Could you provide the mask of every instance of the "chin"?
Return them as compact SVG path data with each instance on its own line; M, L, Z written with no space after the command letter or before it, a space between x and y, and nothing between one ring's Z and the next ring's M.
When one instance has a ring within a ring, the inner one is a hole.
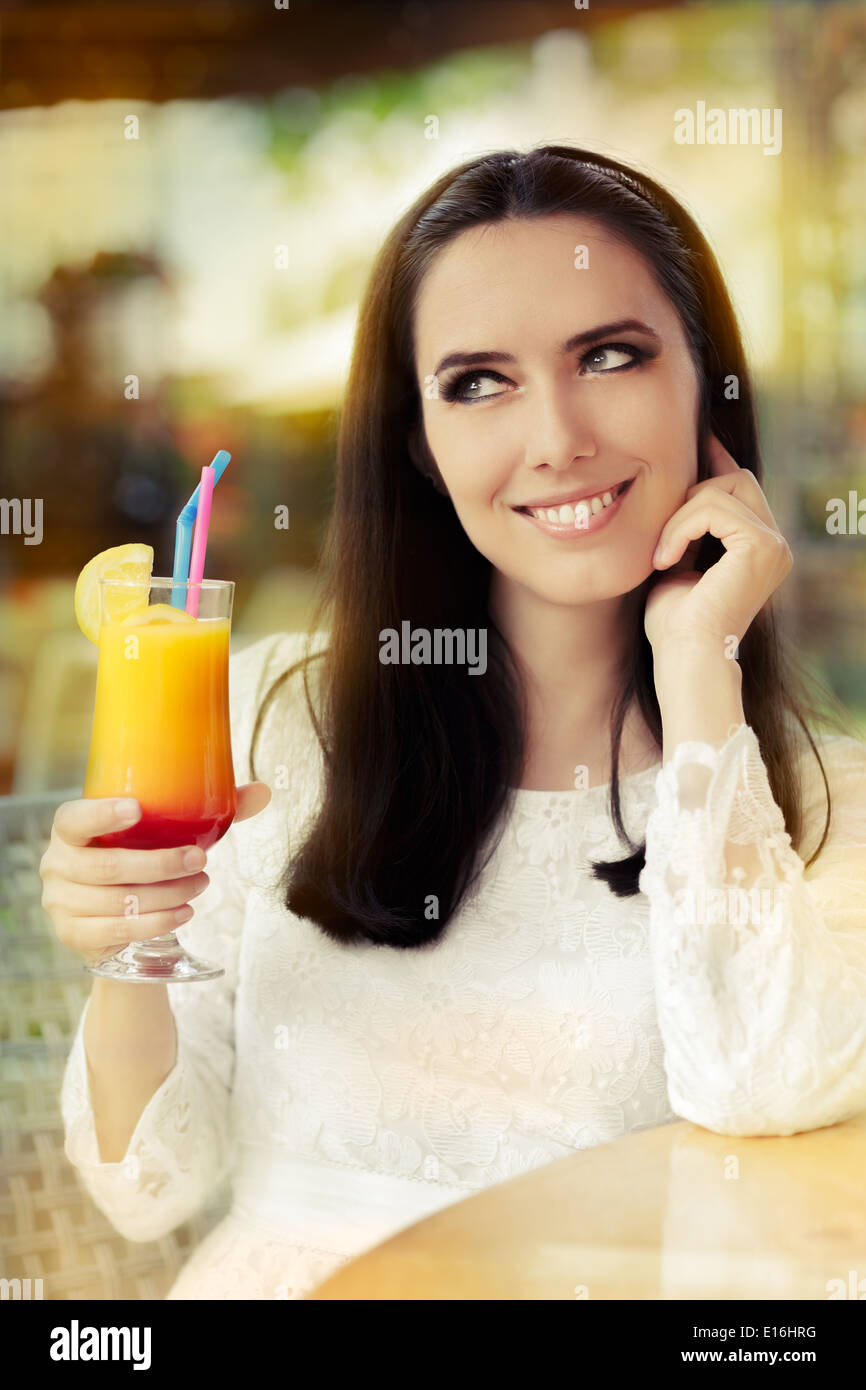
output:
M541 601L558 606L578 606L589 603L603 601L623 596L640 584L645 576L644 572L632 574L619 567L605 576L595 573L586 575L574 574L562 577L557 582L549 575L514 575L503 572L503 577L507 582L518 585L529 591Z

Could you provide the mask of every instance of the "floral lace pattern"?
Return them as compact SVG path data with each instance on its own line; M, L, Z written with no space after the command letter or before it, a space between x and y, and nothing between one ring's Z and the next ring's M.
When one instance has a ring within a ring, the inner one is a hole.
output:
M807 783L804 812L807 831L801 854L795 853L772 794L754 731L742 723L719 751L698 741L679 744L658 779L658 801L647 826L647 860L639 885L649 899L655 986L671 1101L679 1114L717 1132L786 1135L835 1123L866 1108L866 745L849 738L826 739L821 750L832 792L830 836L814 864L804 868L823 832L825 793L817 768Z
M131 1240L155 1239L197 1211L235 1169L240 1142L316 1166L339 1184L371 1174L417 1196L420 1216L430 1195L446 1188L456 1199L574 1152L683 1117L722 1133L787 1133L834 1122L866 1106L866 746L850 739L827 739L821 747L835 804L830 840L807 874L784 829L751 728L742 724L721 747L682 743L669 761L621 781L623 817L633 839L647 838L647 859L636 898L619 899L591 875L591 861L625 854L609 818L607 786L564 792L516 791L490 864L437 943L412 953L366 943L345 948L281 907L275 887L289 845L297 845L321 795L321 757L297 675L272 703L257 750L257 772L274 790L266 812L236 826L208 853L211 882L179 936L191 951L222 962L226 975L203 986L168 986L179 1035L177 1065L145 1107L122 1162L101 1163L91 1112L81 1021L67 1066L62 1098L67 1154L101 1211ZM301 1298L358 1249L358 1243L323 1241L311 1207L288 1219L278 1179L257 1194L255 1214L234 1207L188 1259L168 1298ZM303 634L266 638L232 657L231 691L236 774L245 782L251 722L266 687L305 650ZM726 909L728 887L772 894L773 912L752 926ZM816 771L804 810L812 850L824 826L823 783ZM406 1222L376 1218L368 1244L379 1243Z

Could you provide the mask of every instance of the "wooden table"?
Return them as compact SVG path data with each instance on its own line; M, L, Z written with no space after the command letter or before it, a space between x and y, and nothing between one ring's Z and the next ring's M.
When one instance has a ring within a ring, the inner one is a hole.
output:
M866 1277L866 1111L854 1120L786 1137L736 1137L716 1134L684 1121L641 1132L578 1153L464 1199L401 1232L345 1266L307 1296L311 1300L565 1300L802 1299L857 1298L856 1279Z

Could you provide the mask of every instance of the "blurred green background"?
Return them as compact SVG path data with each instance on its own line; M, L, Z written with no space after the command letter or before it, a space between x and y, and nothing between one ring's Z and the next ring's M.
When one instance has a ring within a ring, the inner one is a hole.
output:
M802 654L866 728L866 543L859 531L827 532L828 499L862 498L866 534L866 8L859 5L593 5L583 10L561 4L290 4L45 4L38 1L5 13L0 44L0 138L5 232L0 304L0 438L3 499L43 499L42 543L0 534L0 792L32 792L81 784L90 726L96 653L75 627L71 595L78 570L98 550L135 539L155 546L155 573L170 573L175 517L218 447L234 455L214 501L206 574L236 580L235 644L306 625L333 479L334 433L360 294L377 248L399 214L441 171L481 151L567 140L624 159L666 184L697 217L719 257L738 310L758 383L768 499L796 557L781 597ZM674 112L701 102L709 107L783 110L782 152L766 155L760 144L677 144ZM274 527L274 508L289 507L289 529Z

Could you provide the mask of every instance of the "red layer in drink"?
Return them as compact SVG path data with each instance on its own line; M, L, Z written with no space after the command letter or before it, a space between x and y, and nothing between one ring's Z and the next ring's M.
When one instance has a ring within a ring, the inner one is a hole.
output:
M217 817L212 816L193 819L176 819L145 812L137 823L128 828L96 837L94 842L105 847L117 846L134 849L149 849L195 845L206 851L223 836L234 819L235 808L231 808Z

